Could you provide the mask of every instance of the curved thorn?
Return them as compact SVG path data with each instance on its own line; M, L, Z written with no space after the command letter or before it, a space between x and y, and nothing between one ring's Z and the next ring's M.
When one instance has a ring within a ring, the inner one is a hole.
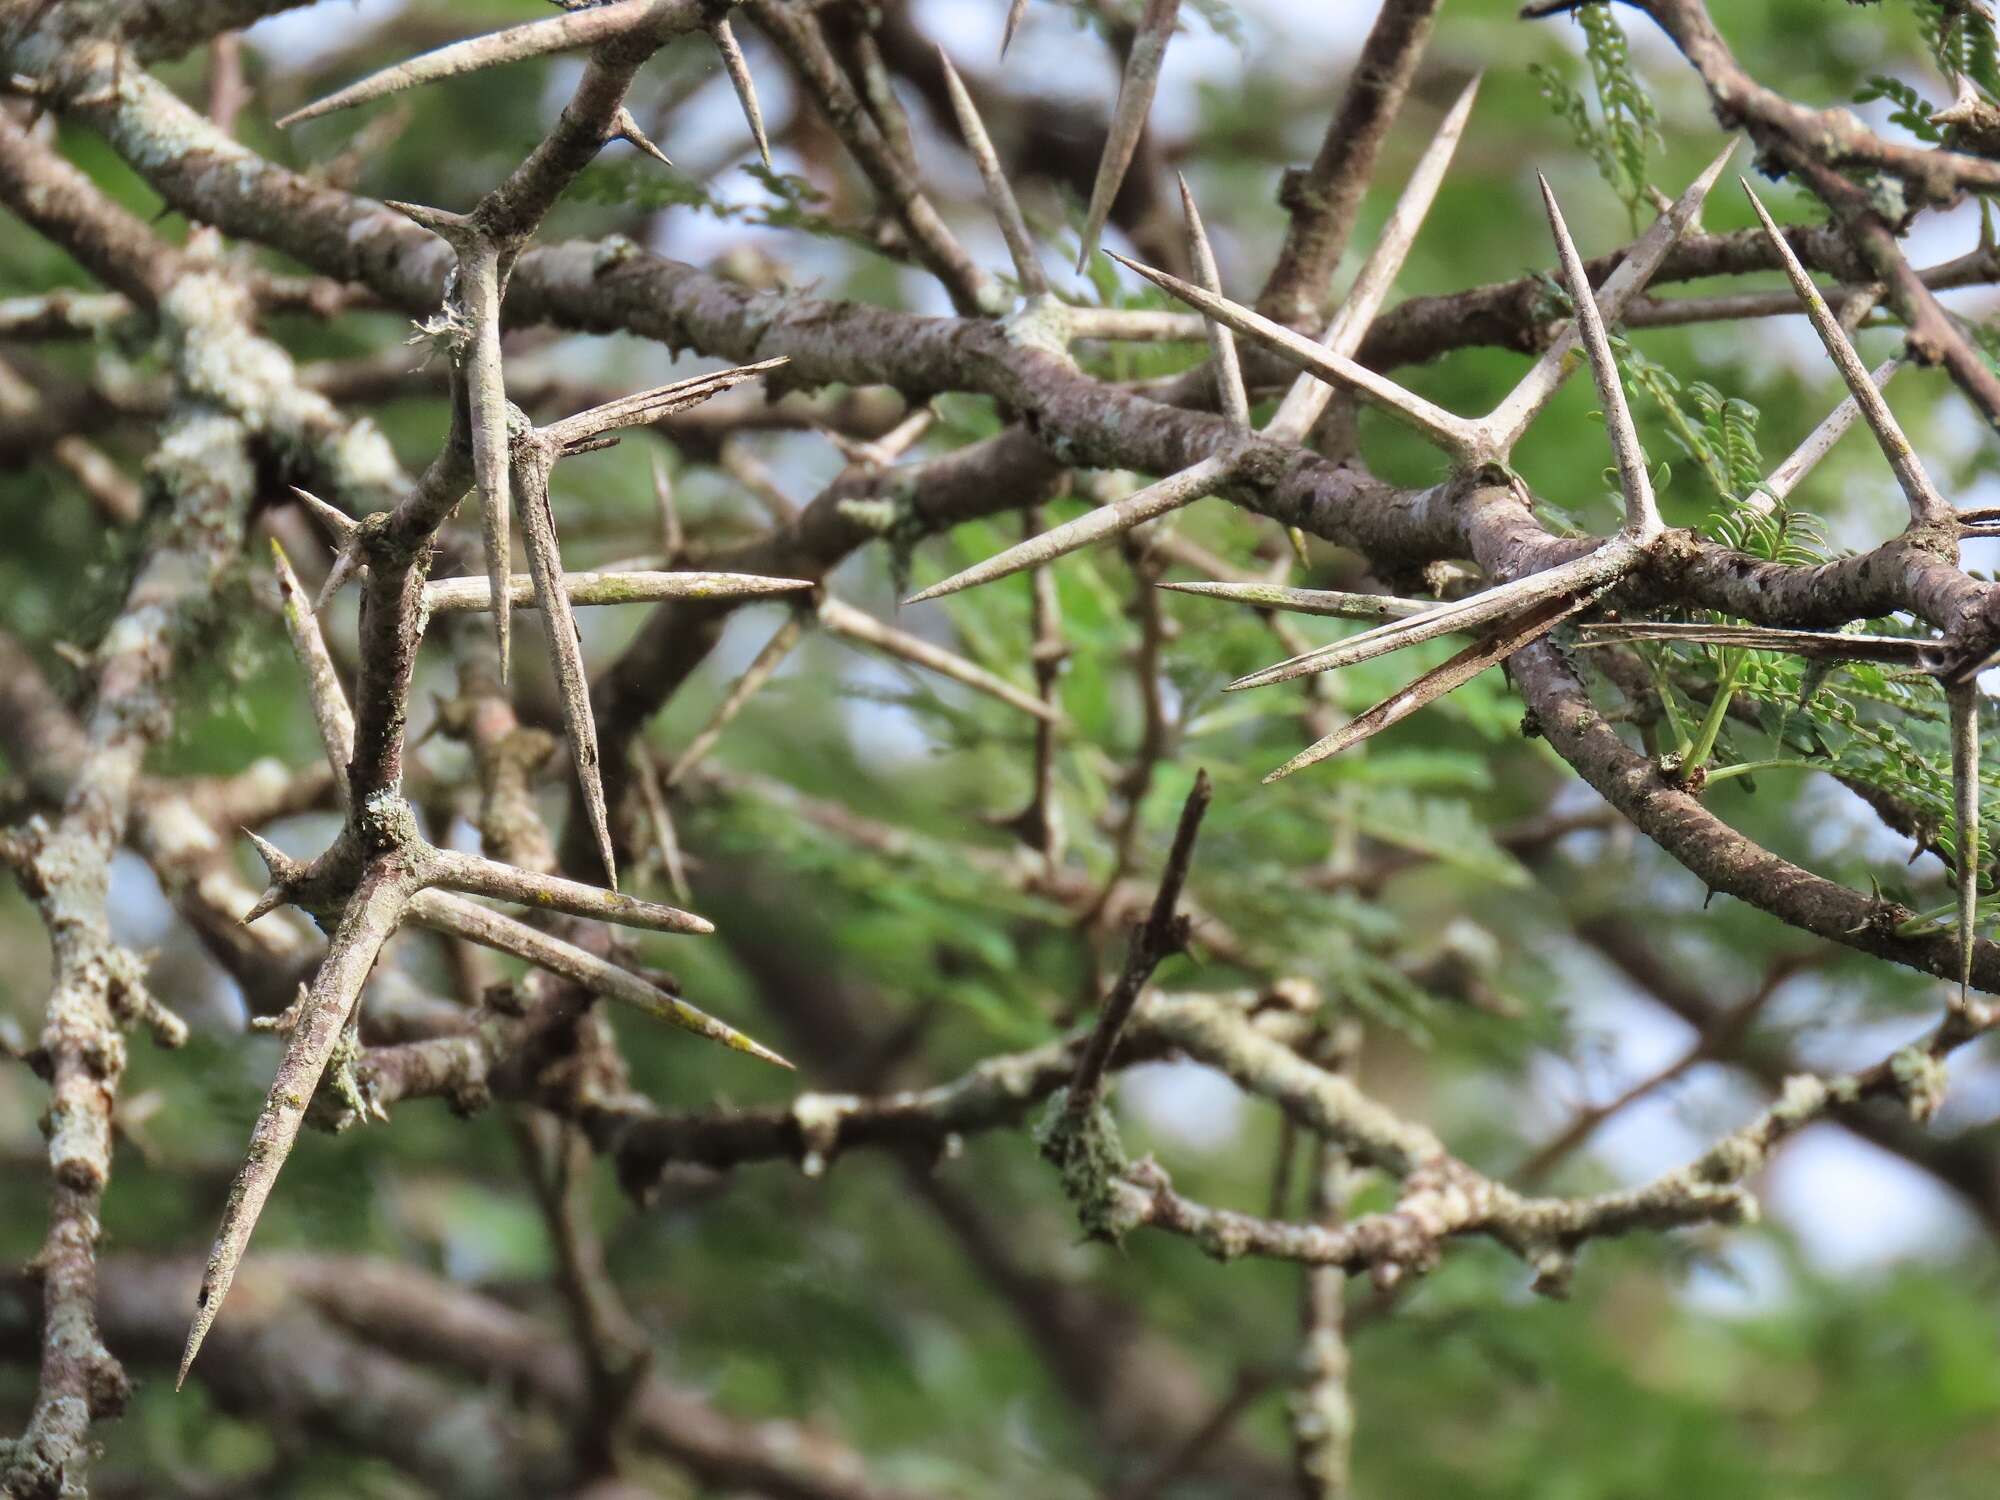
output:
M979 170L990 207L1005 242L1024 293L1031 296L1046 294L1051 289L1008 179L976 106L941 43L938 53L951 102L966 145Z
M1664 531L1643 452L1632 419L1603 320L1582 263L1546 176L1536 174L1566 284L1575 303L1577 327L1593 372L1611 445L1616 459L1624 501L1626 530L1633 536L1646 540Z
M762 111L746 59L726 17L719 17L708 26L709 33L736 93L763 164L768 171L774 169Z
M1090 260L1142 134L1153 99L1166 50L1176 24L1180 0L1148 0L1134 37L1121 79L1118 96L1088 206L1076 269L1081 272Z
M1913 524L1927 524L1949 517L1953 508L1934 487L1910 443L1870 377L1841 326L1747 180L1739 179L1763 228L1822 343L1849 390L1906 495Z
M1229 477L1232 469L1226 460L1212 456L1121 499L1031 537L907 598L905 605L921 603L996 580L1051 561L1104 538L1115 535L1214 493Z

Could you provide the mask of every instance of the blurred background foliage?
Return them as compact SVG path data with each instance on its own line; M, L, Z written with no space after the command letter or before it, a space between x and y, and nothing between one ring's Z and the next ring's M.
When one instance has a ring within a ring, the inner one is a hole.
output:
M1674 1060L1695 1032L1601 930L1634 911L1659 983L1725 1010L1791 963L1742 1039L1610 1119L1548 1179L1571 1191L1635 1180L1682 1160L1759 1105L1772 1068L1867 1062L1924 1026L1940 988L1716 899L1652 846L1602 822L1494 672L1359 751L1269 788L1257 780L1302 744L1295 696L1222 697L1221 683L1285 655L1250 611L1162 594L1171 747L1144 789L1135 868L1150 879L1197 765L1218 784L1191 891L1245 946L1245 968L1198 951L1161 971L1167 987L1218 989L1296 975L1367 1018L1362 1078L1481 1169L1507 1174L1582 1111ZM2000 1220L1931 1171L1823 1125L1779 1155L1759 1226L1593 1247L1566 1303L1533 1299L1517 1261L1475 1242L1384 1307L1355 1289L1356 1493L1584 1500L1684 1495L1988 1497L2000 1468ZM936 1171L863 1152L814 1179L779 1165L666 1185L642 1206L597 1183L609 1264L669 1371L734 1412L820 1422L868 1455L878 1476L943 1496L1117 1494L1187 1431L1110 1431L1034 1311L1082 1295L1099 1314L1082 1338L1117 1342L1187 1385L1190 1422L1247 1382L1239 1439L1280 1465L1301 1278L1292 1266L1211 1263L1186 1241L1140 1234L1119 1251L1087 1245L1025 1135L977 1139ZM800 1056L807 1086L933 1082L1076 1021L1123 940L1079 936L1069 909L996 880L965 848L1018 857L1002 828L1031 794L1031 726L1002 708L810 634L676 804L695 895L719 936L644 944L699 1003ZM1351 275L1437 115L1475 69L1487 75L1475 118L1397 294L1443 293L1549 268L1532 169L1550 174L1587 255L1624 242L1649 184L1676 193L1722 143L1702 91L1648 22L1612 11L1644 88L1600 174L1604 102L1575 22L1519 23L1510 0L1449 0L1342 271ZM645 71L633 106L679 167L607 151L541 237L616 235L759 282L940 312L936 288L868 248L858 185L809 121L777 55L744 30L778 143L778 172L760 175L711 50L689 37ZM320 6L249 33L248 145L371 194L462 208L536 143L576 74L574 59L491 71L278 134L272 116L414 48L542 12L534 0ZM307 1139L289 1167L252 1252L335 1248L415 1262L554 1317L551 1249L501 1110L466 1119L413 1103L386 1125ZM1253 291L1282 234L1277 175L1315 150L1374 7L1219 1L1188 11L1153 120L1157 148L1194 184L1232 293ZM106 1250L201 1253L276 1052L128 854L113 885L121 937L154 952L155 988L196 1027L185 1053L133 1048ZM1144 635L1135 569L1116 546L1054 567L1069 659L1057 784L1075 870L1104 879L1143 717L1131 665ZM0 472L0 620L65 688L123 592L136 538L108 530L57 467ZM1800 102L1853 107L1894 136L1892 78L1934 102L1950 97L1925 44L1923 4L1777 0L1715 9L1744 66ZM245 576L228 628L184 679L178 732L153 769L190 775L313 758L315 737L280 627ZM897 9L966 69L1004 153L1041 106L1099 120L1115 75L1091 7L1037 2L1005 68L995 64L1001 0L923 0ZM1931 909L1949 902L1945 876L1823 772L1778 768L1718 785L1709 805L1756 841L1823 874ZM1139 1071L1118 1096L1128 1145L1156 1151L1191 1196L1262 1212L1285 1148L1273 1113L1190 1066ZM571 568L653 547L652 458L666 460L691 535L747 535L763 516L711 453L646 438L564 466L555 481ZM1629 347L1676 378L1752 404L1766 471L1837 401L1838 386L1801 319L1632 331ZM105 1493L202 1493L197 1480L260 1473L291 1439L148 1371L127 1418L101 1428ZM1593 391L1574 380L1531 433L1517 467L1555 517L1601 534L1616 522ZM618 1015L635 1087L670 1110L788 1097L790 1079ZM2000 502L1995 444L1938 371L1900 376L1893 403L1942 489L1964 507ZM1838 550L1899 527L1902 501L1866 436L1851 436L1796 497ZM0 1070L0 1258L32 1255L44 1221L37 1080ZM509 374L622 391L665 377L674 356L638 339L520 331ZM901 617L1026 685L1030 588L1018 578ZM1009 515L895 556L870 547L834 575L834 593L887 618L901 567L928 583L1018 538ZM784 613L748 608L647 735L665 758L685 744ZM110 341L20 351L45 391L143 390L160 368L148 346ZM47 983L40 923L12 886L0 891L0 1023L33 1034ZM393 314L274 321L299 361L418 362ZM1940 1130L2000 1180L1999 1081L1984 1054L1959 1058ZM1521 353L1474 347L1397 377L1452 410L1485 410L1525 366ZM925 171L987 265L1005 264L954 133L917 107ZM1670 524L1707 525L1719 501L1653 401L1636 404ZM288 1496L420 1494L379 1460L324 1447L286 1468ZM1269 523L1209 500L1178 520L1179 535L1228 559L1275 559L1285 542ZM369 407L413 468L443 432L442 400L412 378ZM808 499L843 462L826 442L797 432L746 440L794 500ZM66 258L14 222L0 225L6 294L89 284ZM1374 473L1410 485L1440 477L1438 455L1363 411L1358 450ZM419 753L416 791L433 820L470 810L464 751L440 737ZM66 129L62 149L142 217L163 208L98 139ZM1189 368L1203 350L1169 343L1092 351L1095 372L1135 380ZM1081 216L1074 186L1035 176L1023 192L1057 264ZM905 833L885 854L805 818L773 783ZM1970 250L1980 229L1972 206L1920 220L1910 244L1920 266ZM1416 672L1400 656L1335 675L1331 701L1358 712ZM990 401L944 396L925 454L999 430ZM1319 543L1293 582L1343 588L1365 577L1359 559ZM636 611L586 616L588 659L606 663L637 627ZM26 1412L32 1371L0 1361L0 1430ZM553 717L538 648L516 650L529 716ZM405 937L395 959L423 983L449 988L441 955ZM1086 297L1163 308L1153 291L1098 269ZM100 441L136 467L150 427L111 418ZM312 852L335 826L324 815L279 826L284 848ZM432 645L414 702L452 691L445 651ZM1508 833L1553 815L1579 826L1514 848ZM1711 230L1752 222L1728 188L1707 212ZM352 591L330 611L336 650L354 640ZM199 56L162 70L192 97L206 73ZM1817 218L1803 194L1776 188L1780 219ZM1228 1493L1213 1475L1179 1479L1171 1494ZM1887 328L1860 337L1871 364L1897 345Z

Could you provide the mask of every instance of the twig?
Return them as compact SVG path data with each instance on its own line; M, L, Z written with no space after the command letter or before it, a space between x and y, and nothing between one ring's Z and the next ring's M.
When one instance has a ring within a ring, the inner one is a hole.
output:
M1097 1107L1106 1068L1142 991L1161 961L1185 949L1189 920L1176 911L1188 875L1200 826L1212 799L1212 786L1205 770L1198 770L1193 786L1184 803L1153 904L1145 921L1134 931L1124 967L1102 1006L1098 1021L1080 1055L1067 1092L1064 1114L1068 1129L1079 1130Z

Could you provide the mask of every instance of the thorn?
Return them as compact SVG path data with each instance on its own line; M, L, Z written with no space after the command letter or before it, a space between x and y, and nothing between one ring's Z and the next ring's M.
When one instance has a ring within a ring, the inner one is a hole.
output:
M640 929L677 934L708 935L715 931L712 921L691 912L559 877L525 870L493 860L448 849L431 849L429 856L431 885L544 910L558 911Z
M1263 779L1267 785L1346 750L1405 718L1543 636L1593 602L1608 584L1576 594L1542 600L1515 616L1493 633L1472 645L1305 750Z
M1199 581L1191 582L1162 582L1156 586L1164 590L1198 596L1218 598L1262 609L1277 609L1325 617L1385 621L1411 618L1437 607L1433 602L1384 595L1295 588L1276 584Z
M1672 209L1654 222L1635 242L1595 295L1595 303L1604 322L1616 322L1630 298L1642 291L1672 246L1698 217L1702 204L1736 147L1734 138L1675 201ZM1497 460L1504 461L1534 419L1568 377L1573 367L1572 355L1580 335L1574 321L1555 340L1508 395L1477 425L1484 448Z
M1004 60L1027 9L1028 0L1010 0L1008 12L1005 20L999 56Z
M512 453L501 344L500 295L497 249L484 239L460 250L458 296L471 326L471 338L463 363L469 411L475 484L481 506L482 544L486 573L495 600L505 597L511 570L511 481ZM506 686L510 676L511 609L492 610L500 683Z
M529 559L535 594L544 617L544 632L572 758L608 886L617 891L616 860L599 766L599 749L587 675L570 600L563 586L560 548L546 480L553 447L544 447L539 455L530 453L517 467L522 542ZM507 594L505 577L491 591L495 600ZM496 619L511 614L511 610L494 609ZM549 438L546 432L539 435L545 445Z
M700 375L612 400L541 428L541 435L559 456L574 453L606 433L649 423L700 404L758 376L789 364L789 355Z
M1476 74L1460 93L1410 175L1369 256L1319 341L1331 351L1350 358L1357 349L1399 272L1431 208L1468 121L1483 75ZM1276 441L1301 441L1323 414L1334 389L1318 379L1302 374L1288 391L1264 431Z
M1098 240L1142 134L1151 105L1167 47L1175 27L1180 0L1148 0L1128 54L1113 115L1094 182L1085 221L1076 269L1082 273L1098 246Z
M313 984L287 1037L284 1054L251 1136L249 1149L230 1192L217 1238L207 1261L177 1379L179 1389L220 1310L263 1207L298 1136L308 1105L378 955L395 927L410 894L408 882L378 866L365 873L343 911Z
M316 724L334 779L335 792L345 807L348 793L347 763L351 760L354 731L352 714L314 613L307 608L302 588L280 544L272 538L273 559L289 641L303 673Z
M421 894L411 904L410 917L419 924L512 955L571 980L597 994L622 1003L735 1050L791 1070L793 1066L787 1059L646 979L527 924L458 896L432 890Z
M1630 571L1644 554L1633 539L1618 536L1587 554L1550 569L1505 583L1458 601L1433 606L1421 614L1409 616L1313 650L1227 684L1225 692L1277 684L1302 676L1347 667L1449 634L1477 628L1504 617L1540 608L1548 599L1565 597L1613 582Z
M1980 755L1979 690L1975 678L1945 684L1951 722L1955 861L1958 927L1959 985L1958 1005L1962 1011L1970 1007L1970 979L1976 934L1980 839Z
M450 211L405 201L384 199L384 205L455 245L474 232L473 222L468 216Z
M252 844L265 866L269 876L275 883L288 884L295 881L303 866L286 854L273 843L252 830L244 828L242 832Z
M829 596L821 598L818 608L819 621L832 633L875 648L904 661L931 670L1041 720L1060 726L1067 722L1058 708L950 651L885 624Z
M273 884L266 888L247 911L239 919L239 925L248 926L286 903L287 895L284 886Z
M1229 480L1231 469L1227 460L1211 457L1122 499L1031 537L905 599L905 606L925 602L1047 563L1097 541L1125 531L1212 494Z
M1008 179L977 108L941 43L937 49L947 88L962 137L979 170L990 208L1005 241L1023 292L1030 296L1046 295L1051 289Z
M299 486L289 486L292 492L327 529L337 543L343 547L351 541L359 530L359 522L335 506Z
M335 553L332 564L312 605L312 611L316 614L322 613L343 584L358 571L358 549L352 546L345 546Z
M1240 429L1250 429L1249 401L1233 336L1227 326L1210 319L1206 324L1207 338L1216 368L1215 381L1220 410L1227 420ZM1219 271L1206 229L1185 175L1176 173L1189 240L1191 265L1202 289L1219 298L1222 294Z
M1745 625L1647 621L1589 623L1580 627L1585 645L1616 644L1649 640L1781 652L1819 660L1864 660L1922 670L1930 663L1941 641L1832 631L1784 629Z
M276 122L280 129L421 85L513 61L595 45L652 22L659 7L650 0L614 0L442 46L378 72L283 117Z
M1624 502L1626 531L1635 538L1646 541L1666 530L1652 490L1651 480L1600 313L1581 260L1546 177L1536 173L1563 273L1576 308L1576 326L1593 370L1608 434L1618 467Z
M1781 232L1746 179L1739 179L1763 228L1822 343L1849 390L1906 495L1913 525L1935 523L1951 516L1953 507L1934 487L1910 443L1859 358L1847 336Z
M763 164L767 170L774 170L763 116L747 61L726 17L719 17L709 26L709 33L737 95Z
M783 623L732 686L707 723L694 736L669 768L664 779L664 787L672 788L706 755L729 724L775 672L803 634L803 618L794 612Z
M1222 322L1292 364L1320 378L1350 388L1461 459L1470 460L1483 455L1478 428L1350 359L1244 306L1212 294L1166 273L1107 250L1107 255L1212 319Z
M811 580L689 570L660 571L629 571L564 573L559 582L571 606L603 606L680 599L754 598L815 588ZM491 584L481 577L458 577L424 585L424 608L432 614L477 612L494 608ZM506 592L513 609L533 609L541 607L532 573L510 575Z
M1745 502L1746 508L1760 514L1768 514L1776 509L1831 450L1860 414L1859 402L1851 395L1844 399L1771 474L1758 491ZM1881 391L1902 367L1902 359L1891 357L1870 373L1869 380Z
M627 107L621 105L613 116L608 138L622 139L663 165L672 167L673 163L663 150L646 135Z

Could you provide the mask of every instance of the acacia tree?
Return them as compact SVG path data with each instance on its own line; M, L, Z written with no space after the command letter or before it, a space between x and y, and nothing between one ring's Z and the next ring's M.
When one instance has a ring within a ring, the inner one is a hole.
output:
M2000 646L2000 592L1960 557L2000 516L1962 499L1987 471L2000 397L1990 333L1938 295L2000 279L1994 243L1913 267L1910 236L2000 184L2000 65L1982 5L1931 0L1884 14L1801 0L1740 20L1746 68L1699 0L1634 0L1686 65L1643 80L1607 7L1541 2L1515 18L1384 0L1339 91L1228 112L1170 144L1148 124L1171 42L1240 23L1167 0L1075 10L1121 70L1113 104L1079 113L913 7L798 0L606 0L472 34L475 7L414 7L289 72L264 69L235 33L290 4L19 0L1 7L0 191L18 294L0 305L0 448L10 461L3 852L24 898L6 938L45 1141L9 1156L9 1222L40 1242L10 1288L7 1494L591 1494L1245 1493L1483 1493L1888 1492L1918 1463L1938 1494L1983 1493L1996 1390L1988 1245L1911 1282L1811 1286L1758 1337L1675 1299L1692 1266L1756 1234L1754 1182L1793 1136L1824 1124L1891 1151L2000 1227L2000 1164L1976 1126L1937 1131L1948 1060L1994 1028L1978 673ZM1590 1050L1590 953L1688 1026L1686 1050L1593 1104L1550 1102L1538 1059ZM1254 1107L1221 1154L1128 1151L1112 1108L1121 1078L1167 1059L1223 1074ZM1605 1120L1715 1064L1754 1084L1678 1166L1621 1179L1586 1149ZM677 168L675 150L712 74L740 100L746 140ZM772 230L704 269L673 256L693 220ZM147 880L172 911L157 952L129 930ZM1930 381L1908 432L1881 392L1903 367ZM1316 155L1278 176L1300 121L1333 101ZM1811 331L1814 362L1774 358L1773 319ZM39 916L48 983L18 981ZM1063 27L1014 0L1004 34ZM1864 1340L1896 1336L1895 1391ZM1845 76L1872 45L1901 71ZM724 364L689 376L647 348Z

